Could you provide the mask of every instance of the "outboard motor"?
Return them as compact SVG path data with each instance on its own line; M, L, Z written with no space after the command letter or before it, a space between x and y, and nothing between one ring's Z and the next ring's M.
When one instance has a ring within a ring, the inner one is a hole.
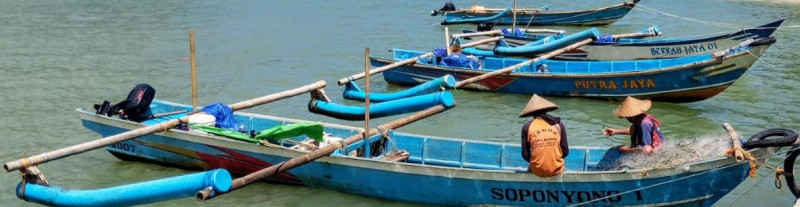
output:
M495 25L495 23L491 22L484 22L486 23L481 23L477 25L477 30L478 32L485 31L491 31Z
M445 4L441 9L437 10L433 10L431 16L436 16L438 13L443 12L441 13L448 11L455 11L456 9L455 4L449 1L445 3Z
M126 99L111 106L109 101L105 101L101 104L95 104L96 114L104 114L108 116L119 114L120 118L127 119L138 122L149 118L148 111L156 92L154 88L147 84L138 84L130 91Z

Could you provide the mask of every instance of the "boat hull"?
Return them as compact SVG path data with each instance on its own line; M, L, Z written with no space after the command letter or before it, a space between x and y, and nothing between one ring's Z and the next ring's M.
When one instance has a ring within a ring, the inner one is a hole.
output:
M644 171L592 171L600 163L619 155L617 151L606 148L572 147L568 160L580 160L581 165L568 164L566 172L554 177L540 178L525 171L527 164L519 158L519 145L459 140L403 134L389 131L389 135L398 147L407 149L411 155L406 162L392 162L369 158L347 156L338 152L274 176L270 180L330 189L360 195L396 201L443 205L483 205L560 206L580 204L603 206L638 205L684 205L688 204L709 206L733 189L746 178L749 165L745 162L737 163L734 159L722 157L677 167ZM235 175L244 175L303 154L305 152L282 147L264 146L172 129L165 132L143 136L118 143L106 148L109 152L126 157L195 169L225 168ZM79 111L84 127L105 136L141 127L136 123L105 116L94 115L91 111ZM487 153L476 155L464 154L465 150L444 153L436 149L448 147L470 148L478 153L490 148L503 158L491 160L499 163L500 169L487 169L468 161L487 157ZM240 116L250 117L250 124L284 123L298 121L259 115L236 113ZM328 133L358 133L358 128L335 125L325 125ZM440 160L446 153L460 158L460 162ZM750 150L754 155L763 157L768 149Z
M518 11L516 15L516 23L519 25L580 25L584 26L599 25L607 25L615 22L626 15L636 4L632 2L626 2L612 6L587 10L563 12L531 11ZM501 25L509 25L513 24L514 20L512 12L508 12L498 18L491 18L499 14L498 10L494 12L489 11L483 12L472 12L468 10L463 10L459 12L448 12L444 14L445 20L440 24L445 25L452 24L471 23L475 24L489 22Z
M747 50L728 55L723 58L694 62L682 65L637 71L593 73L586 72L592 63L577 61L571 66L568 60L566 64L564 71L546 73L521 72L517 71L506 74L494 76L464 86L464 88L482 91L524 94L537 94L546 96L579 97L614 99L621 99L627 96L632 96L666 102L693 102L710 98L722 92L746 72L749 68L770 45L769 44L752 47ZM457 68L427 64L414 64L402 66L383 72L383 77L388 83L404 85L416 85L444 75L451 75L460 81L488 73L494 70L478 70ZM391 59L371 57L371 64L377 67L387 65L397 61ZM585 71L581 73L570 73L565 71ZM640 64L633 61L630 65ZM522 66L522 70L528 67Z
M673 58L689 56L726 49L734 46L749 38L755 39L770 37L778 27L782 24L784 20L780 20L757 27L745 29L727 34L710 37L693 39L664 39L660 40L632 39L627 42L623 41L617 42L594 42L566 52L553 58L555 59L572 60L620 60L643 59L654 59ZM505 37L505 41L511 46L517 46L526 44L538 40L524 37ZM491 50L494 46L491 44L479 48ZM522 56L534 57L538 54L532 54Z

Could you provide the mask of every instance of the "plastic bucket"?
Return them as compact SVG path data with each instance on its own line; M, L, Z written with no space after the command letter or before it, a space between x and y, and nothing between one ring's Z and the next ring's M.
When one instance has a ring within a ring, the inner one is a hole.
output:
M213 115L205 114L197 114L189 117L188 122L188 124L194 124L198 125L211 126L211 127L215 126L215 123L216 119ZM199 129L194 129L190 127L189 131L192 132L205 134L207 133Z

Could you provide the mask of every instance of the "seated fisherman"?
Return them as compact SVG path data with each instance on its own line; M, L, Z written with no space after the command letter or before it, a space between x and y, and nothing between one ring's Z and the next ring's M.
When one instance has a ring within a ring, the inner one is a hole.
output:
M659 122L649 114L645 113L651 106L651 101L637 99L629 96L612 112L620 118L625 118L632 125L627 128L607 128L603 129L603 135L608 136L619 134L623 134L630 135L631 142L631 146L619 145L618 150L623 153L641 152L647 156L658 151L663 141L663 136L659 128Z
M558 106L537 95L533 95L519 117L534 116L533 120L528 122L522 127L521 142L522 143L521 154L524 159L529 162L529 166L528 171L540 177L550 177L560 174L564 169L564 159L569 153L566 131L564 126L559 117L548 115L547 112L558 109Z

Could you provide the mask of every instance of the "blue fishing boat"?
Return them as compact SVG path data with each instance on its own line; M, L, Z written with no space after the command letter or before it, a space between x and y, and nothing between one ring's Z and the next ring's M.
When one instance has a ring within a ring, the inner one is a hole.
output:
M535 94L549 96L607 98L617 99L632 96L667 102L689 102L707 99L723 91L735 81L776 41L774 37L755 40L748 40L735 47L720 51L685 57L669 59L614 61L568 61L541 59L531 64L521 65L526 59L500 58L486 57L477 69L446 66L437 63L430 58L419 59L415 64L404 65L383 72L384 79L389 83L407 85L415 85L445 75L452 75L459 81L486 74L497 70L513 68L513 72L492 76L464 86L464 88L486 91L508 93ZM381 66L418 56L424 52L395 49L391 58L371 57L371 65Z
M554 177L542 178L527 172L528 163L520 157L521 151L519 143L511 144L415 135L389 130L337 149L330 155L278 174L269 180L329 189L353 194L389 200L439 205L484 205L551 206L584 205L610 206L671 205L696 205L709 206L724 196L747 178L751 166L732 157L718 156L668 167L636 169L619 168L613 162L621 156L615 148L573 146L565 160L565 172ZM244 175L308 153L304 136L291 137L284 140L259 143L245 142L218 136L173 128L158 133L145 135L106 147L107 151L119 158L158 163L192 169L225 168L234 175ZM187 115L178 114L137 122L97 114L92 110L78 109L83 126L105 137L145 126L153 126ZM234 119L249 129L259 130L303 121L292 119L256 114L235 112ZM338 138L362 134L361 128L332 124L324 124L325 142L339 143ZM151 112L158 113L191 109L191 106L155 100L150 105ZM747 149L760 162L778 149L772 147Z
M606 25L611 24L623 17L640 1L634 0L631 2L626 2L606 7L574 11L553 12L542 9L516 9L516 23L523 25ZM476 24L490 22L496 24L502 24L511 25L514 20L514 15L512 9L497 9L474 7L470 9L456 9L453 3L448 2L443 8L432 12L432 16L443 15L444 19L441 23L442 25L471 23Z
M703 37L676 38L660 39L623 38L615 39L599 39L589 44L556 56L554 59L571 60L623 60L646 59L676 58L723 50L734 46L746 39L768 38L784 23L783 19L763 25L744 29L723 34ZM560 38L564 35L531 35L519 36L507 35L502 39L509 49L539 41L544 38ZM464 54L487 55L496 55L501 56L506 55L517 56L534 57L541 54L537 52L521 53L504 53L505 48L495 48L493 43L491 47L465 48Z

